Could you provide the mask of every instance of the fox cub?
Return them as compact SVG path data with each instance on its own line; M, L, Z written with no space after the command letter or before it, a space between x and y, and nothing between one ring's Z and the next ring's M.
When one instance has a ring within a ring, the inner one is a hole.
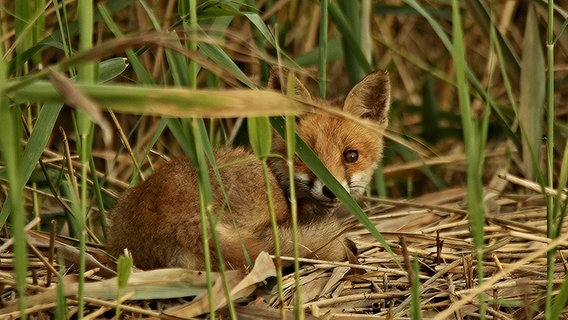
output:
M144 269L163 267L181 267L204 271L204 256L200 222L200 209L196 170L187 158L180 158L164 164L145 181L124 192L110 216L110 252L118 256L126 247L130 250L137 266ZM222 148L214 153L229 207L214 171L210 170L213 197L212 212L219 220L214 226L225 265L230 268L243 269L247 267L242 245L243 243L252 262L261 251L274 252L274 245L262 165L249 150L242 148ZM352 196L359 196L364 192L382 156L383 142L382 134L349 119L318 113L306 113L297 119L296 132L315 152L333 175ZM343 234L345 216L339 214L339 200L297 157L294 161L295 187L298 211L298 237L301 256L333 261L345 261L349 242ZM368 75L354 87L342 101L335 104L353 116L374 121L383 130L387 127L390 98L390 84L387 71L377 71ZM281 254L291 256L293 252L290 214L288 168L287 161L280 157L269 158L269 177L280 240ZM286 146L282 138L275 133L272 153L285 155ZM310 94L299 82L295 91L299 98L310 101ZM280 89L280 72L273 72L269 84L272 89ZM214 270L220 266L215 254L210 254ZM212 253L215 246L210 241Z

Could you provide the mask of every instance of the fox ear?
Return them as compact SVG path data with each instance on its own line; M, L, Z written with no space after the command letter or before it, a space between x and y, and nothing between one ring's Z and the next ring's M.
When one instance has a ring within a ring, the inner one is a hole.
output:
M293 73L286 68L282 67L273 67L270 72L268 83L268 88L286 94L287 88L287 83L290 76L294 77L295 87L295 92L294 96L299 99L307 101L311 101L311 96L308 91L302 83L295 77Z
M344 101L343 110L360 117L376 121L380 124L386 126L388 122L388 113L390 105L390 84L388 71L376 71L368 75L351 89Z

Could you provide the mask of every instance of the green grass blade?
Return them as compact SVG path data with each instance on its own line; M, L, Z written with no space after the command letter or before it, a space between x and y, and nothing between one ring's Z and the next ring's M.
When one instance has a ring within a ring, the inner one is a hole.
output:
M299 258L300 254L298 236L298 209L296 197L293 162L295 158L298 138L295 134L295 118L291 116L287 116L284 120L285 121L286 143L286 158L289 164L289 171L290 205L292 228L293 251L294 261L294 284L295 292L294 311L296 319L303 319L303 312L301 302L302 291L300 275L300 267ZM291 80L288 89L293 89L292 82ZM294 92L289 90L286 92Z
M417 256L414 256L412 260L412 275L411 279L412 283L411 288L411 311L413 320L421 320L421 306L420 308L421 291L420 272L418 258Z
M550 310L547 314L547 319L561 319L560 315L565 311L565 307L568 302L568 274L564 279L561 286L559 291L551 306Z
M185 24L186 20L184 18L184 28L190 35L190 40L188 44L189 49L193 52L196 52L198 48L197 35L199 28L197 17L197 0L189 0L189 25ZM189 62L189 68L190 88L196 89L197 85L197 77L199 69L197 62L192 58ZM180 0L179 3L184 4L187 2L184 0ZM213 317L213 313L211 316Z
M290 205L290 213L292 229L292 233L294 265L294 283L295 293L294 310L295 318L299 320L304 320L302 304L302 289L300 279L300 262L299 264L300 249L298 223L298 210L296 193L294 165L297 143L298 140L295 133L296 118L292 116L286 116L284 119L280 118L280 120L284 120L284 126L286 146L286 158L288 165L288 173ZM296 78L294 75L288 77L286 85L286 91L289 96L295 96L296 89L298 85ZM283 313L283 305L281 309Z
M554 162L554 142L555 102L555 96L554 87L555 87L554 74L554 0L548 1L547 42L547 54L548 70L546 76L546 80L547 88L546 97L548 101L547 110L547 134L546 153L547 157L546 166L546 185L551 188L554 186L554 171L555 167ZM546 319L557 319L550 316L554 312L552 302L552 295L554 284L553 282L555 269L554 266L556 258L556 250L547 251L547 291L545 305ZM547 234L551 239L555 232L554 219L556 215L555 209L560 206L559 199L561 198L554 199L550 196L546 196L547 210ZM562 287L560 298L557 298L558 303L555 308L560 308L558 304L562 303L563 307L566 294L566 284L567 280L564 280ZM559 189L559 193L563 193L563 189ZM563 161L562 165L566 165L566 161Z
M543 127L543 118L545 95L545 63L541 45L541 41L539 27L534 6L530 5L529 7L523 40L523 54L521 64L519 114L524 130L524 134L522 135L524 172L527 179L534 180L540 161L540 147L542 139Z
M250 143L254 153L262 162L262 166L264 178L265 190L267 198L274 243L274 252L277 275L277 284L278 296L280 300L280 306L281 316L285 316L284 311L284 296L282 276L282 265L280 245L280 239L276 214L273 202L271 185L270 180L270 175L267 160L271 152L272 132L272 128L268 117L256 117L247 119L247 123Z
M245 13L244 15L252 24L255 28L272 47L276 48L277 46L276 42L272 34L262 19L258 14L254 13Z
M261 159L265 159L269 156L271 149L272 136L272 132L269 117L252 117L247 120L248 128L249 139L253 152Z
M198 172L198 189L199 189L201 229L207 277L208 283L211 283L211 264L209 239L211 239L216 246L217 244L215 233L215 227L213 223L213 214L211 211L212 198L211 183L208 173L209 171L207 161L202 146L203 139L200 136L201 132L198 128L198 119L192 119L192 131L194 139L192 142L194 146L196 162L194 164ZM208 284L208 299L210 306L209 315L213 320L215 317L215 310L212 284ZM220 269L223 260L219 259ZM228 301L231 301L230 297L226 297ZM219 255L221 250L216 250Z
M251 18L247 16L251 22L253 24L254 28L251 27L255 43L259 50L263 54L267 54L267 46L264 40L268 38L267 37L271 38L271 44L274 43L272 46L274 49L278 47L274 38L272 34L260 17L259 18L255 17ZM265 84L268 79L271 66L268 62L264 61L260 61L260 80ZM246 4L250 7L255 7L255 0L246 0ZM267 30L268 35L264 34Z
M35 44L39 42L45 31L45 26L46 16L45 12L46 4L47 0L38 0L34 1L35 9L34 16L35 22L34 22L32 31L33 43ZM32 59L35 65L42 63L40 55L33 55Z
M193 139L191 132L187 132L179 119L169 118L165 118L166 123L169 130L171 131L180 147L184 153L189 159L192 163L196 163L197 161L195 146L189 142Z
M364 73L369 73L373 71L373 68L367 60L364 53L361 49L359 42L358 37L350 25L347 17L343 13L339 7L335 2L329 3L329 12L334 20L335 24L341 33L343 41L347 44L343 47L347 46L359 66L363 69ZM343 55L347 54L345 51ZM360 78L356 80L357 82Z
M65 282L61 281L57 283L57 293L55 313L55 319L60 320L64 319L68 319L67 316L67 301L65 293ZM67 270L64 266L65 266L65 262L62 256L58 256L58 265L60 266L59 273L59 279L63 279Z
M82 319L84 315L84 285L85 283L84 274L86 270L85 260L86 244L86 222L88 206L88 176L87 171L91 157L92 147L92 135L94 126L89 116L81 111L77 111L75 115L78 140L79 156L79 160L81 164L80 205L80 210L76 212L78 217L79 233L79 248L80 252L79 263L78 319ZM80 0L78 4L79 44L79 50L87 50L93 47L94 22L93 0ZM83 62L77 69L78 80L83 83L94 83L96 79L97 66L95 62Z
M32 10L32 3L28 1L15 1L15 12L16 18L14 24L15 36L17 40L16 47L16 53L20 53L30 48L33 44L33 36L28 26L31 22ZM15 60L17 65L20 70L23 70L24 64L27 60L23 60L21 55L17 55Z
M97 79L99 83L103 83L112 80L123 73L129 65L128 60L124 58L119 57L117 58L112 58L101 62L98 67L98 79Z
M565 193L559 191L554 198L553 207L553 219L554 231L553 238L556 238L560 236L562 232L562 229L566 212L566 207L568 203L563 202L562 199ZM557 190L565 190L568 183L568 140L564 147L563 155L560 167L560 172L557 178Z
M256 86L240 69L236 64L227 54L221 47L207 43L201 43L199 47L200 49L200 53L207 57L223 68L223 69L228 71L240 81L250 88L255 88Z
M480 139L483 135L477 130L470 105L470 99L466 75L467 67L465 57L465 51L461 18L458 1L452 0L453 18L452 16L453 44L453 48L452 52L456 74L456 84L458 92L458 97L462 119L462 123L467 159L467 190L468 218L474 243L477 261L478 281L480 285L484 281L483 269L483 257L485 216L483 205L483 192L482 175L479 169L483 166L483 153L478 151L483 143ZM479 306L481 319L485 319L485 299L483 293L479 297Z
M118 292L116 308L115 315L116 318L120 318L120 310L122 290L126 287L129 278L132 271L133 262L132 258L122 255L118 257L117 266L117 292Z
M369 70L365 70L365 64L362 63L362 57L364 57L367 62L369 61L367 55L363 52L361 44L361 22L360 1L340 1L339 4L345 17L345 21L349 24L349 28L340 28L341 31L343 42L344 59L346 67L346 71L349 77L350 83L354 85L364 77L366 73L370 72ZM356 48L352 45L356 43ZM336 17L334 14L334 21ZM322 44L320 40L320 47Z
M24 205L24 183L22 180L21 151L21 113L19 107L10 105L6 95L0 95L0 119L3 119L0 129L0 148L5 167L9 188L9 200L13 209L11 216L11 233L14 239L13 250L15 257L14 267L16 284L15 285L17 293L20 297L24 297L26 292L27 260L27 245L24 231L26 215ZM0 59L0 87L4 86L7 80L7 67L4 59ZM25 298L18 299L21 316L25 318L24 312L25 306ZM4 56L3 44L0 44L0 56Z
M551 291L547 291L547 300L550 300L551 307L550 305L549 319L560 319L560 314L563 312L568 301L568 275L566 275L561 285L560 290L554 300L553 302ZM567 204L562 202L562 198L563 192L558 192L557 196L554 199L552 212L554 217L553 225L555 225L555 238L561 235L563 223L566 215ZM568 178L568 141L564 147L564 154L562 159L560 176L558 178L558 183L557 190L565 190ZM550 256L549 269L552 269L551 275L553 275L554 267L554 255ZM549 285L550 290L554 289L554 285L553 278L549 278L548 287Z
M320 0L320 16L319 39L319 47L318 70L318 74L319 92L322 99L326 99L327 83L327 58L328 28L328 0Z

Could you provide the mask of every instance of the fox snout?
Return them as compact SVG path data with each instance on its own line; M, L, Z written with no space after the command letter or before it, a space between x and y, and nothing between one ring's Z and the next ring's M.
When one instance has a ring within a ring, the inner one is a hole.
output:
M312 188L309 192L312 198L313 198L324 205L335 206L339 204L339 200L337 198L336 194L326 185L318 179L316 179L313 184ZM348 186L343 183L341 183L344 188L349 192Z
M326 186L324 185L322 189L322 194L331 200L335 200L336 198L335 194Z

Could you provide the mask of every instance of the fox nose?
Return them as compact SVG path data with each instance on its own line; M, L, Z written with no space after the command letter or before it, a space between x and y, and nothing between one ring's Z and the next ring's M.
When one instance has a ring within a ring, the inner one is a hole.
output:
M334 193L326 186L323 186L322 191L323 195L330 199L330 200L334 200L336 197Z

